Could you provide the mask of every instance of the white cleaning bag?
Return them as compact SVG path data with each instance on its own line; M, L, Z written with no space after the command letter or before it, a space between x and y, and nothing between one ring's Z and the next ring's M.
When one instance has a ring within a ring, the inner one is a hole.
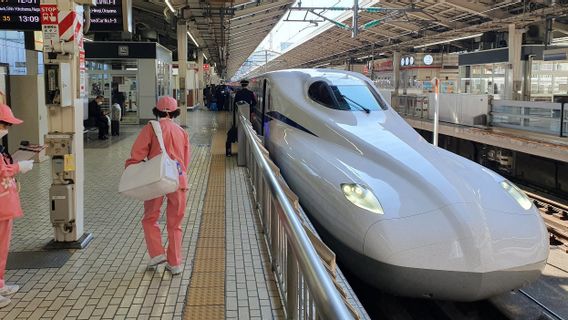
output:
M179 171L177 162L170 158L165 149L162 133L160 125L157 121L150 121L159 142L161 153L152 159L128 166L124 171L121 178L119 186L119 192L126 196L140 200L150 200L176 191L179 187Z

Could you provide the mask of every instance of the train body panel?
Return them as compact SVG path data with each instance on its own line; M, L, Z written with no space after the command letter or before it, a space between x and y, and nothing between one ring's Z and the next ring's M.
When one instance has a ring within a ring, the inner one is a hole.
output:
M332 237L339 255L348 260L353 272L378 286L403 295L442 297L457 300L475 300L518 287L535 278L543 268L548 254L547 232L537 210L532 205L528 206L512 184L493 172L475 163L429 144L381 99L375 87L363 76L337 70L292 70L269 73L254 80L264 89L263 112L259 114L266 145L285 178L317 225ZM442 282L445 271L457 278L460 273L465 281L463 286L447 281L431 288L421 278L428 272L435 273ZM344 103L337 106L353 109L339 110L324 104L330 96ZM364 111L367 102L374 97L381 107L368 112ZM386 276L380 272L400 267L399 277ZM487 276L492 279L498 273L502 279L501 283L487 283ZM410 289L416 283L414 294Z

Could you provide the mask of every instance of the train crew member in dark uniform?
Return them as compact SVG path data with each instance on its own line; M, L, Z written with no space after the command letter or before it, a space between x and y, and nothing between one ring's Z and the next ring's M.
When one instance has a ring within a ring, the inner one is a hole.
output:
M88 106L88 110L89 114L88 121L90 125L98 127L99 130L98 135L99 140L104 140L108 139L109 126L107 117L101 109L102 104L105 97L99 95L95 99L90 102Z
M229 131L227 135L226 146L226 156L232 156L231 145L232 143L237 141L237 130L235 124L235 114L237 111L237 107L236 103L239 101L243 101L248 103L250 107L251 113L253 109L257 104L257 99L255 95L252 91L247 88L249 81L247 80L241 80L240 84L241 84L242 89L237 92L234 99L235 103L233 107L233 126Z

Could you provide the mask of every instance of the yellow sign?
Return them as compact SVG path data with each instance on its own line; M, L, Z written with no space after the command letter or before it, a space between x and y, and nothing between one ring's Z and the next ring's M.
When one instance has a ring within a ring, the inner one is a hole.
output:
M71 154L67 154L65 155L64 156L64 171L68 172L77 170L76 169L75 166L75 160L73 155Z

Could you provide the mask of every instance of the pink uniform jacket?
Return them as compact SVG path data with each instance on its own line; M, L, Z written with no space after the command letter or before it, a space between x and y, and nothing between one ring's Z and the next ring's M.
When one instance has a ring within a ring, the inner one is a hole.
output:
M2 155L0 155L0 221L17 218L23 216L23 211L21 207L17 184L14 177L19 171L19 164L9 164L9 160Z
M182 170L179 182L180 189L188 189L187 170L189 165L191 152L188 133L182 128L171 120L163 117L159 122L163 133L163 138L166 151L170 157L180 163ZM148 124L142 129L133 146L131 152L131 157L126 160L126 167L132 164L138 163L146 159L151 159L160 154L160 146L151 124Z

